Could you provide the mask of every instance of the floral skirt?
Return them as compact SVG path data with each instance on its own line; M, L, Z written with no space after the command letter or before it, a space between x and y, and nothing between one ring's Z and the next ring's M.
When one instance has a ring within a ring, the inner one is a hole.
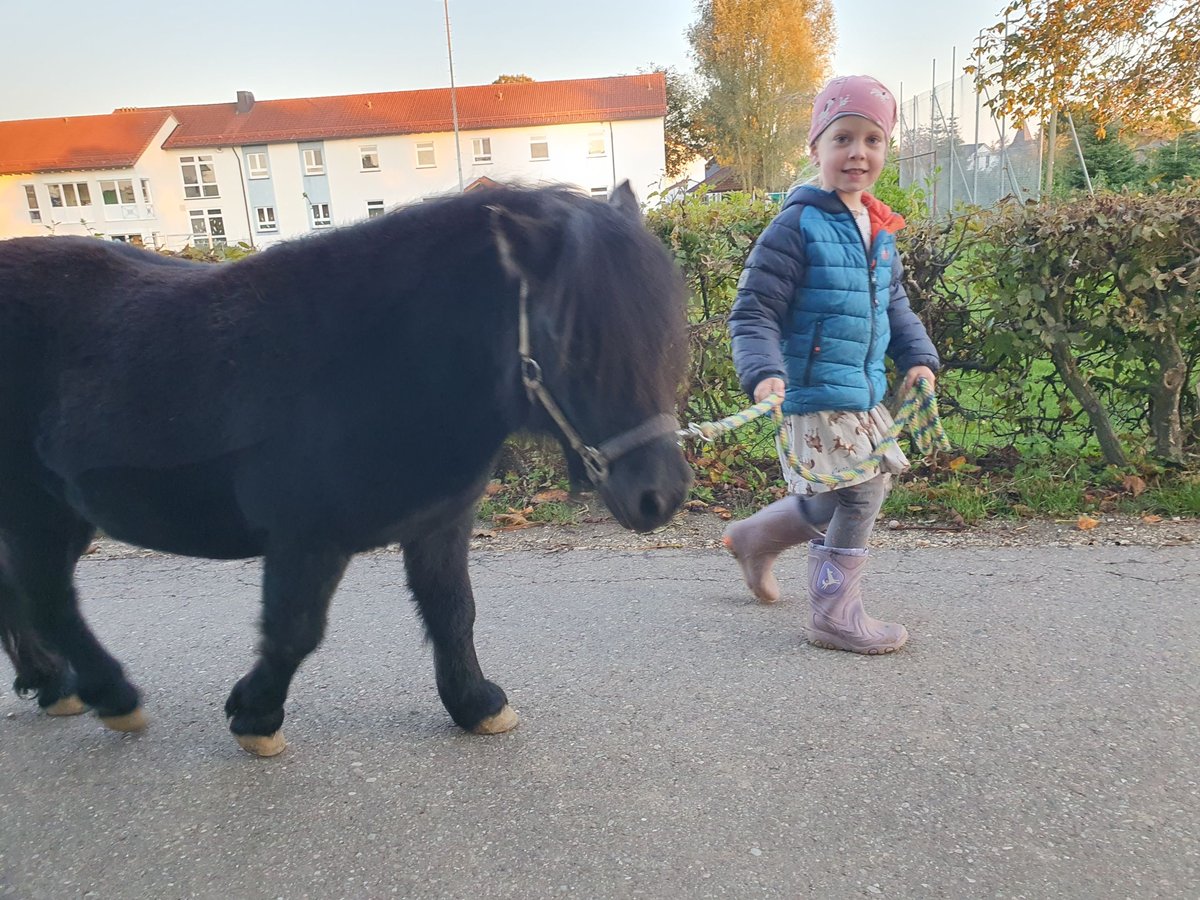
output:
M828 411L786 416L785 421L788 437L800 463L815 473L834 474L852 468L877 448L893 425L893 420L885 405L879 404L868 412ZM867 481L881 474L886 477L906 471L911 464L898 445L893 445L884 455L878 467L835 487L846 487ZM835 486L816 483L806 480L789 463L777 438L777 446L789 492L805 496L833 490Z

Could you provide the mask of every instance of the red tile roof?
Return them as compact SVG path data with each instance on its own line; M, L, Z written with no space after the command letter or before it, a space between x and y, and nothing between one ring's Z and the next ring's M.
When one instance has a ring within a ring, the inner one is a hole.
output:
M450 92L447 88L330 97L257 101L247 113L237 114L235 102L170 108L181 123L163 146L174 149L450 131L453 127ZM661 72L634 76L459 87L456 92L459 128L469 130L662 117L666 112L665 80Z
M164 149L176 149L449 131L453 128L449 88L256 102L248 112L237 114L237 103L230 103L115 111L109 115L0 122L0 175L24 173L132 167L171 113L180 123L163 145ZM462 87L457 89L459 128L467 130L663 117L666 112L665 81L661 72L644 75Z
M93 169L131 167L146 149L169 115L169 110L118 111L108 115L0 122L0 175Z

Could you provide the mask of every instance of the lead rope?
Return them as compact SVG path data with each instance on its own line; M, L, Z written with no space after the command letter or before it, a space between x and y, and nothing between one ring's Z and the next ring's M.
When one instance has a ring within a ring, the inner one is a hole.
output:
M774 393L755 405L720 420L693 424L678 433L682 438L695 437L711 442L719 435L733 431L765 415L770 415L775 422L778 439L790 466L807 481L830 486L837 486L858 481L865 475L878 469L884 455L893 448L898 448L897 440L902 430L908 430L918 451L924 456L935 450L948 451L952 447L939 418L935 394L926 379L919 379L903 401L891 427L873 453L850 468L829 474L817 473L800 464L788 435L780 395Z

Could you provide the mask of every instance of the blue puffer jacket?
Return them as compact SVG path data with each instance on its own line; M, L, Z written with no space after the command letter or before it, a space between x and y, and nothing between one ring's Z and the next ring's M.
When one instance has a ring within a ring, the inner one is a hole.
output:
M862 195L872 221L873 240L869 255L853 216L835 193L804 184L791 192L779 213L759 237L746 262L729 322L735 367L743 388L749 395L763 378L780 377L788 383L783 411L790 414L837 410L866 411L878 404L886 394L885 352L902 372L921 364L937 372L940 361L923 325L912 310L902 283L902 269L893 236L904 220L869 194Z

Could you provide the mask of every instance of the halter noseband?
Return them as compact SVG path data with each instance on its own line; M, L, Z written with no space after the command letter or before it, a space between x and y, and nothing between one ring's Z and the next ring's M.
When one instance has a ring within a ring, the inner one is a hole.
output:
M541 404L565 436L573 449L581 458L591 482L598 487L608 478L611 464L630 451L657 438L678 433L678 423L675 417L665 413L654 416L637 426L604 441L597 447L586 444L566 416L544 383L542 367L532 356L528 310L528 283L522 275L519 279L519 348L522 380L530 400Z

